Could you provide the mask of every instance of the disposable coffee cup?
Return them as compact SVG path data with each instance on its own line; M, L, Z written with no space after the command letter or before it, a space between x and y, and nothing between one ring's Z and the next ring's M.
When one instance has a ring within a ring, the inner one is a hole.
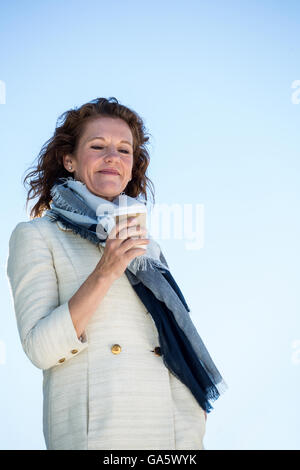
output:
M137 205L125 206L121 206L115 209L114 213L115 219L115 223L117 224L132 217L136 217L136 223L138 230L147 229L147 209L144 205L136 204ZM142 234L139 236L130 237L134 239L146 238L146 235ZM142 245L137 245L138 248L142 248L146 250L148 245L144 245L140 244Z

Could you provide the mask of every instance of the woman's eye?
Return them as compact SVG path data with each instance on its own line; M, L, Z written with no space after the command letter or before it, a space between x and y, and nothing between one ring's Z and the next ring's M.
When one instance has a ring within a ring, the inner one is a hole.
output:
M103 147L101 146L91 146L91 148L96 149L103 149ZM123 149L119 150L126 153L129 153L127 150Z

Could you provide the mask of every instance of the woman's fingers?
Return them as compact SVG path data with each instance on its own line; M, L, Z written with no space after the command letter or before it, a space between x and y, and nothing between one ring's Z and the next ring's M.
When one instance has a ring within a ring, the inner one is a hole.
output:
M137 246L140 245L147 245L151 240L140 237L146 234L146 229L138 229L136 222L132 217L115 225L108 236L103 254L97 266L97 268L103 276L108 276L113 279L119 278L124 272L129 263L134 257L139 256L145 253L147 249Z
M133 237L137 239L147 235L147 230L142 228L143 229L139 228L135 225L136 226L126 227L119 231L118 238L119 239L120 239L123 241L129 238L129 237L133 238Z
M108 236L108 239L119 239L119 235L118 237L120 231L126 229L127 226L133 226L135 221L133 217L129 217L131 218L128 218L119 222L113 227Z
M132 218L121 222L115 226L113 228L109 234L107 239L117 241L116 245L121 246L126 240L131 239L137 240L146 236L147 234L147 229L139 225L141 224L136 224L136 218Z
M145 249L137 247L139 246L137 245L148 245L149 243L149 239L137 238L128 238L128 239L122 242L119 248L119 252L122 254L124 254L132 251L133 248L135 248L139 250L143 249L144 254L146 251Z
M127 256L127 263L131 261L131 260L137 256L139 256L144 255L146 250L142 248L138 248L137 246L134 248L132 248L125 252L124 255Z

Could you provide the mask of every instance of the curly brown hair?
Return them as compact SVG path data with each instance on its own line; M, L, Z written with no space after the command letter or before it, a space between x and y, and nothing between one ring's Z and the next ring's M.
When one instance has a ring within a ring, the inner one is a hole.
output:
M149 139L149 135L146 131L142 118L131 109L123 105L114 97L107 98L97 98L79 107L65 111L57 120L54 134L43 146L38 155L37 165L29 167L34 169L23 180L23 186L30 185L26 202L26 211L29 200L38 197L38 201L32 208L30 212L30 218L41 217L45 209L50 209L51 195L51 188L58 178L71 176L62 163L64 155L75 152L80 138L84 131L86 123L98 117L105 116L123 119L130 127L133 137L133 159L132 178L127 185L124 191L128 196L135 197L141 195L147 202L147 188L149 188L154 202L154 186L152 182L146 175L146 171L150 162L150 157L145 145Z

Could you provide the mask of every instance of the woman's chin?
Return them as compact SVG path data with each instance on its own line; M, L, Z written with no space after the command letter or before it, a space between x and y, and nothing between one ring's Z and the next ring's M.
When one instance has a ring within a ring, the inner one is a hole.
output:
M96 195L105 199L112 200L119 195L122 191L121 188L119 191L118 189L112 190L108 190L102 186L97 187L93 186L93 188L88 188L90 191L91 192Z

